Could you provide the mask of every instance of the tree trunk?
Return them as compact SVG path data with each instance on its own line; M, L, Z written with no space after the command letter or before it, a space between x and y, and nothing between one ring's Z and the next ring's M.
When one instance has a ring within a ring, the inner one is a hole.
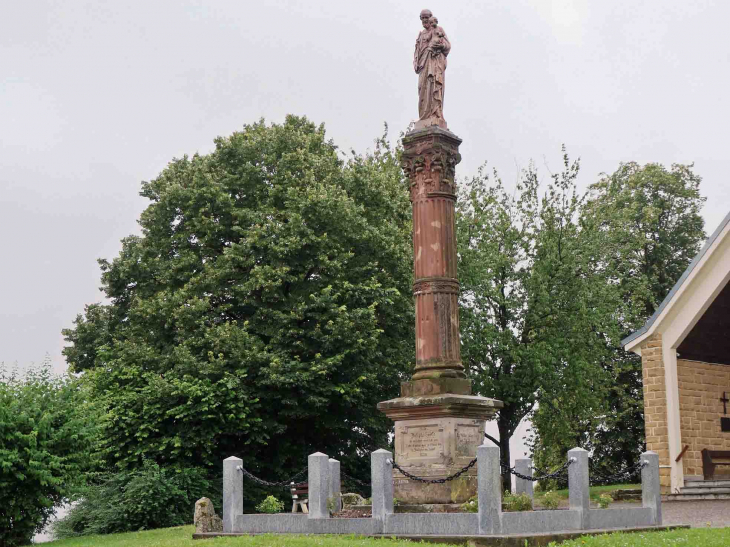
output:
M508 470L510 467L510 449L509 442L512 434L506 420L502 420L500 412L500 416L498 419L498 425L500 445L500 454L502 485L502 491L511 491L511 475Z

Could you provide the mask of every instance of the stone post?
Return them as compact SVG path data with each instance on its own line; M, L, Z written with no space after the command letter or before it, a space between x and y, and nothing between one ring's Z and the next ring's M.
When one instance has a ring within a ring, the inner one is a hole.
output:
M581 528L586 529L588 525L588 513L590 505L589 490L589 479L588 452L581 448L574 448L568 452L568 459L574 461L568 466L569 504L570 509L581 511Z
M329 518L329 512L327 506L327 500L330 491L329 484L329 460L328 455L318 452L308 456L308 467L309 511L308 518L322 519L323 518Z
M395 422L395 446L396 460L401 467L416 476L437 479L452 475L468 464L476 455L477 447L482 444L485 424L504 404L500 401L472 395L471 382L466 377L460 354L460 348L455 213L456 192L455 169L461 158L458 150L462 140L449 131L436 125L408 132L403 141L402 167L409 181L413 218L415 327L416 363L411 381L401 383L401 397L379 403L377 407ZM440 504L463 503L477 492L477 470L471 469L455 480L439 484L426 484L408 479L394 471L395 495L408 504Z
M222 509L223 531L226 533L234 532L235 522L237 515L243 514L243 479L241 470L239 468L242 464L242 459L235 457L229 457L223 461L223 504Z
M641 461L648 463L642 469L641 473L642 477L642 501L643 507L652 509L653 515L653 525L662 525L661 493L661 489L659 469L659 457L657 453L652 451L648 451L641 454Z
M515 486L515 494L527 493L531 499L534 499L534 482L516 477ZM533 476L532 464L532 460L528 458L515 459L515 471L523 475L531 477Z
M387 515L393 513L394 500L393 479L392 453L383 449L375 450L371 455L371 480L372 502L372 518L384 521Z
M339 512L342 510L341 493L341 478L340 461L333 459L329 459L329 496L334 502L334 512Z
M478 484L479 535L501 533L501 524L502 502L500 464L500 448L495 446L480 445L477 450Z

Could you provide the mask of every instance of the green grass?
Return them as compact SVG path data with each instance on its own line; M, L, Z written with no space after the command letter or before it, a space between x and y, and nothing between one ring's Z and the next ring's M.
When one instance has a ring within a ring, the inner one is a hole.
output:
M594 500L598 498L603 493L610 493L616 490L623 489L641 489L641 484L616 484L618 485L600 486L594 486L590 487L590 498ZM568 499L569 495L568 489L554 490L561 498ZM538 501L546 493L544 492L540 491L535 493L535 499Z
M695 547L727 547L730 543L730 528L714 529L688 529L665 532L633 533L619 533L597 536L587 536L561 543L559 547L660 547L672 546ZM551 542L550 546L557 545Z
M311 546L332 547L413 547L415 543L402 540L376 539L359 537L354 535L340 536L318 535L309 536L295 535L274 535L246 536L208 539L204 540L192 540L193 526L179 527L121 534L114 534L99 536L92 536L61 540L45 543L43 547L192 547L307 547ZM429 544L430 547L447 547L443 544Z
M49 547L221 547L229 546L250 547L307 547L311 546L332 547L413 547L415 543L399 540L361 538L357 536L329 536L319 535L309 536L267 535L220 538L192 541L192 534L195 529L191 526L179 527L123 534L116 534L61 540L43 544ZM600 535L602 536L588 536L562 543L559 547L660 547L673 546L696 547L727 547L730 543L730 527L719 529L687 529L664 532ZM447 547L443 544L428 544L432 547Z

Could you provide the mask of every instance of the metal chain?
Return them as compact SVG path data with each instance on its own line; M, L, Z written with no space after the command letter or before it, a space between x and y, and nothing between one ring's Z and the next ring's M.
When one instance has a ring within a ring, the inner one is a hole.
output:
M530 476L519 473L514 468L501 465L501 469L510 473L521 479L534 482L537 481L549 479L560 478L572 463L576 461L574 458L570 458L566 463L554 472L545 474L538 476Z
M619 479L623 479L627 480L633 477L637 471L640 471L643 467L647 465L647 461L641 460L638 463L631 467L623 470L611 475L603 476L595 472L596 471L590 473L591 477L591 484L616 482Z
M442 484L457 478L474 466L477 462L477 458L474 458L470 463L454 474L445 478L437 479L427 479L413 475L403 469L394 461L388 460L392 463L393 467L409 479L429 484Z
M341 471L341 476L345 479L350 481L361 487L365 488L369 488L372 486L369 484L364 482Z
M255 476L241 466L238 466L238 470L240 470L245 477L263 486L274 488L289 488L293 486L301 486L307 483L305 482L294 483L294 480L306 473L309 470L306 468L297 473L288 480L277 482L272 482L266 481Z

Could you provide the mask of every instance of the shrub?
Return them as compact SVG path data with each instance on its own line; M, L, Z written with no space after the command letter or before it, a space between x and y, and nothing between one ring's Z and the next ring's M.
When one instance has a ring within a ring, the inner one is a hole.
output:
M461 508L463 512L474 513L478 513L478 495L475 495L462 504Z
M274 496L270 495L259 504L256 507L257 510L262 513L278 513L284 510L284 502L279 500ZM330 504L330 500L328 498L328 509ZM334 501L332 501L332 508L334 508Z
M558 508L560 503L560 496L555 492L549 489L542 498L542 504L546 509L553 510Z
M529 511L533 509L532 504L532 498L527 493L513 494L510 492L505 492L503 499L504 510L512 512L521 511Z
M607 493L603 493L597 498L597 502L600 508L604 509L608 508L610 504L614 501L611 495Z
M9 372L0 364L0 501L0 545L7 547L28 544L34 534L45 526L57 507L76 495L82 486L85 474L95 463L92 457L96 430L93 426L95 411L86 400L84 391L79 382L69 377L55 377L51 374L50 363L47 362L22 376L15 372Z
M220 501L220 494L213 485L219 483L212 481L205 470L197 468L164 468L150 461L144 461L143 468L104 475L97 483L86 488L81 501L73 506L66 517L53 525L53 533L60 538L82 535L114 533L177 526L192 523L196 499L206 496Z

